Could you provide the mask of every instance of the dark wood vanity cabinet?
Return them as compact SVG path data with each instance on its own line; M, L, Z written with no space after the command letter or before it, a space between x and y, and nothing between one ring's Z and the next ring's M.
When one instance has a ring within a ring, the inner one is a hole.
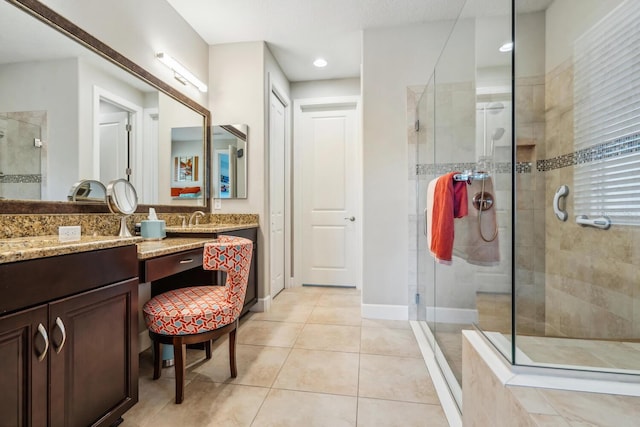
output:
M89 252L0 265L0 285L3 297L0 305L0 351L0 426L109 426L118 422L124 412L138 401L137 308L138 277L135 245Z

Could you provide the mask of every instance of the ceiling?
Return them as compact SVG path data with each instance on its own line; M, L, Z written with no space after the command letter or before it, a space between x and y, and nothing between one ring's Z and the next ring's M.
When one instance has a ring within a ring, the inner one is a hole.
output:
M355 77L360 76L361 52L361 31L367 29L418 24L431 21L456 19L462 6L466 2L465 11L473 9L473 14L496 15L509 8L510 0L405 0L167 0L172 6L195 30L210 45L228 43L265 40L290 82ZM518 0L519 12L545 8L554 0ZM330 64L321 70L311 64L316 57L324 57Z

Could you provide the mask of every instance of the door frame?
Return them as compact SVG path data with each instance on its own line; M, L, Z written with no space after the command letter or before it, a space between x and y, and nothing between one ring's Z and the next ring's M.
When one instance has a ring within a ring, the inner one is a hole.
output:
M362 289L363 267L363 251L362 234L364 218L363 213L363 201L362 196L363 182L362 155L363 151L362 132L362 105L360 96L341 96L337 97L331 97L296 99L294 105L293 175L293 182L299 183L303 182L301 164L302 164L301 151L298 147L299 141L294 137L301 134L301 115L305 108L324 109L329 110L334 109L339 110L355 104L356 125L355 150L356 161L354 165L355 171L354 175L356 180L355 185L356 190L355 213L357 220L354 225L355 229L356 248L355 261L355 284L357 289ZM303 188L298 184L293 190L293 254L300 254L304 248L302 236L302 219L303 215L302 204ZM293 259L294 272L302 272L302 258L298 256ZM292 286L302 286L301 275L293 276L292 281Z
M133 183L136 187L137 191L141 192L144 185L143 168L143 108L118 95L110 92L94 84L93 92L93 179L99 179L99 151L100 137L99 132L100 118L100 102L103 101L116 106L130 113L130 123L133 129L130 135L132 148L129 154L131 157L129 162L133 172L131 176ZM138 194L139 199L142 200L142 195Z
M285 145L284 149L285 155L284 163L285 167L284 176L284 187L285 191L284 202L284 290L293 286L292 277L293 275L291 257L292 259L292 246L291 237L292 233L291 196L291 154L292 150L291 141L291 102L285 91L272 81L270 72L268 75L268 84L269 90L266 103L268 107L267 112L266 125L267 129L266 134L270 139L271 107L271 94L273 93L280 101L284 105L285 128ZM271 238L271 207L270 205L271 197L268 197L268 205L267 212L269 216L265 224L268 224L268 231L264 234L269 236L269 252L265 258L269 260L268 267L268 280L269 298L273 299L274 296L271 288L272 280L272 267L273 247L274 243ZM267 175L269 179L269 194L275 191L271 177L270 160ZM271 158L271 154L272 145L269 140L269 159Z

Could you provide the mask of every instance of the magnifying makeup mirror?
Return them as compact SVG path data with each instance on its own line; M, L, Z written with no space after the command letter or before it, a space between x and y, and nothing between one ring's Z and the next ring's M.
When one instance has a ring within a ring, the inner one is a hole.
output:
M118 236L121 237L133 237L126 223L126 217L134 213L138 204L137 194L132 184L125 179L118 179L110 182L107 187L107 203L109 210L113 213L121 216L120 230Z

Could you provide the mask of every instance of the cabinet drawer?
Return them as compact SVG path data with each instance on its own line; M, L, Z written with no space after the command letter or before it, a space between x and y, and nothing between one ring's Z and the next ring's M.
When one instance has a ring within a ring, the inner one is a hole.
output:
M203 261L203 248L192 250L169 255L163 256L145 261L142 270L143 274L140 281L149 282L173 275L193 268L202 267Z
M136 277L138 275L136 245L125 246L38 259L17 262L0 265L0 315L24 308L40 304L112 283Z

